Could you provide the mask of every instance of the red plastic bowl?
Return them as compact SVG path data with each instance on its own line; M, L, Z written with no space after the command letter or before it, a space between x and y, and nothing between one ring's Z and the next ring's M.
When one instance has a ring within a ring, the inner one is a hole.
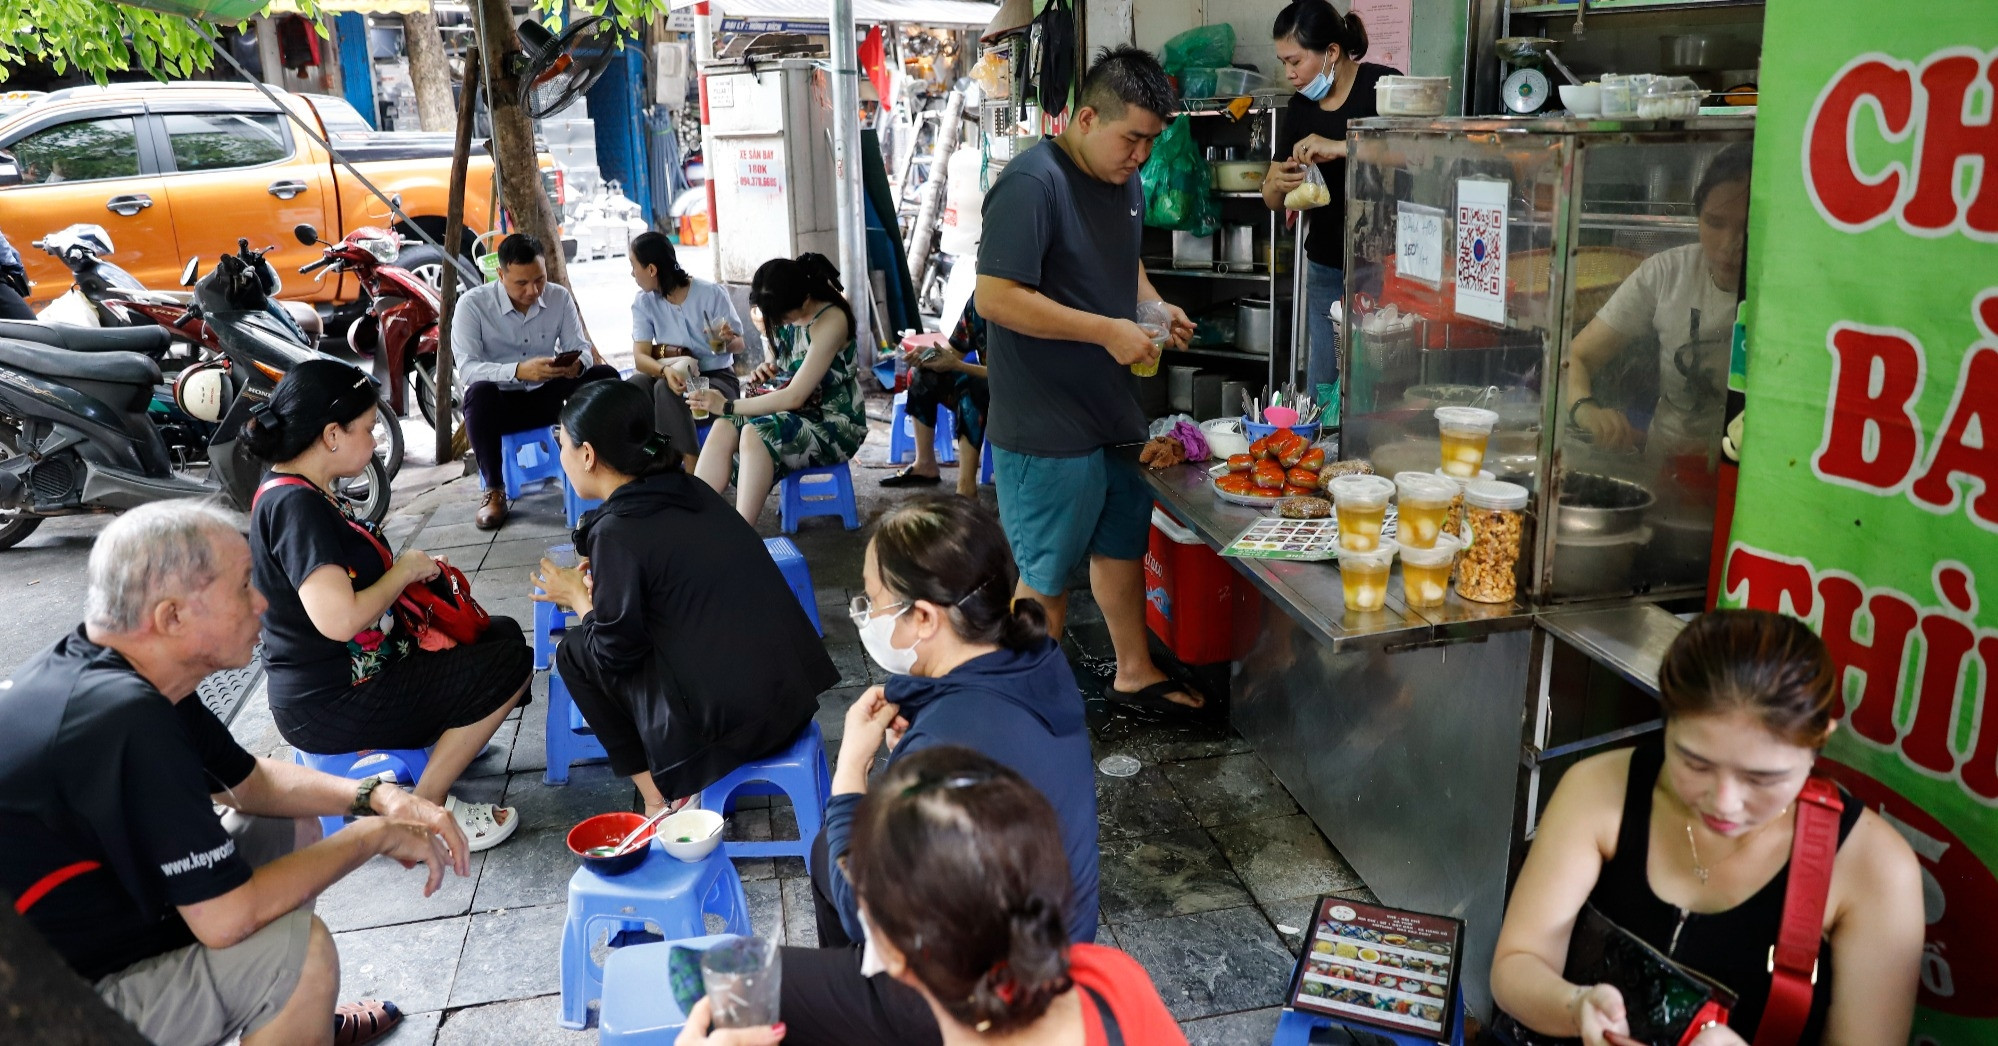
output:
M631 852L615 857L592 857L585 851L598 846L615 846L647 820L641 814L629 812L611 812L590 817L571 829L567 836L568 848L598 875L614 876L628 872L643 862L650 849L650 839L646 836Z

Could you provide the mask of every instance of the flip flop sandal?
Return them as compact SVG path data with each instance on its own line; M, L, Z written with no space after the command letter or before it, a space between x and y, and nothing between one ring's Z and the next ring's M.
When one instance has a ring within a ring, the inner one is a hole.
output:
M498 845L512 835L518 828L520 819L516 808L505 808L510 816L502 823L494 815L495 805L486 803L465 803L450 795L445 805L456 821L466 838L470 852L480 852Z
M926 486L935 486L941 483L941 476L925 476L914 473L913 466L902 470L893 476L881 480L879 486L886 488L892 488Z
M1173 679L1167 679L1142 688L1135 692L1127 692L1116 689L1113 683L1106 682L1103 688L1104 698L1113 705L1156 714L1184 716L1206 712L1206 705L1190 706L1173 701L1167 696L1174 693L1205 697L1191 686Z
M395 1003L385 1000L366 999L337 1005L334 1016L334 1046L360 1046L377 1040L393 1031L402 1021L403 1015Z

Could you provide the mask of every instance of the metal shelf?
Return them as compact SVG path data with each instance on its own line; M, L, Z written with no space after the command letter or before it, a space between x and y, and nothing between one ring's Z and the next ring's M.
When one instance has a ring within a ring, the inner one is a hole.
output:
M1263 198L1261 192L1247 191L1214 191L1211 195L1218 198L1245 199L1255 199L1259 200Z
M1145 260L1147 276L1166 276L1234 280L1263 281L1269 279L1269 274L1261 269L1245 271L1216 271L1210 268L1171 268L1168 260ZM1160 262L1162 267L1154 267L1154 261Z
M1266 363L1269 359L1268 353L1254 353L1236 350L1226 350L1206 348L1179 348L1167 347L1163 350L1164 358L1169 359L1175 356L1188 356L1229 361Z

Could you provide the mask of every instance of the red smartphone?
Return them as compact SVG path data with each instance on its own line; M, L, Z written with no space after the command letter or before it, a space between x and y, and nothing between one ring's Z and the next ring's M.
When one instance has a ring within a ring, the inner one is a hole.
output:
M573 350L560 353L553 357L553 365L559 368L566 368L578 362L582 355L582 350Z

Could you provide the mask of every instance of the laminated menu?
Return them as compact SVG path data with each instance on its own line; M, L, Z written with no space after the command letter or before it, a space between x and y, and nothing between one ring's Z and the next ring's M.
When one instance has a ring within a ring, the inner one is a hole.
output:
M1278 517L1267 517L1256 520L1221 551L1221 555L1232 557L1300 561L1330 561L1338 556L1338 525L1335 518L1293 519ZM1391 539L1398 532L1394 506L1389 506L1381 533L1383 537Z
M1291 983L1287 1006L1403 1034L1416 1034L1440 1043L1450 1041L1457 996L1458 957L1462 946L1462 922L1450 918L1354 902L1331 896L1319 897L1306 944Z

